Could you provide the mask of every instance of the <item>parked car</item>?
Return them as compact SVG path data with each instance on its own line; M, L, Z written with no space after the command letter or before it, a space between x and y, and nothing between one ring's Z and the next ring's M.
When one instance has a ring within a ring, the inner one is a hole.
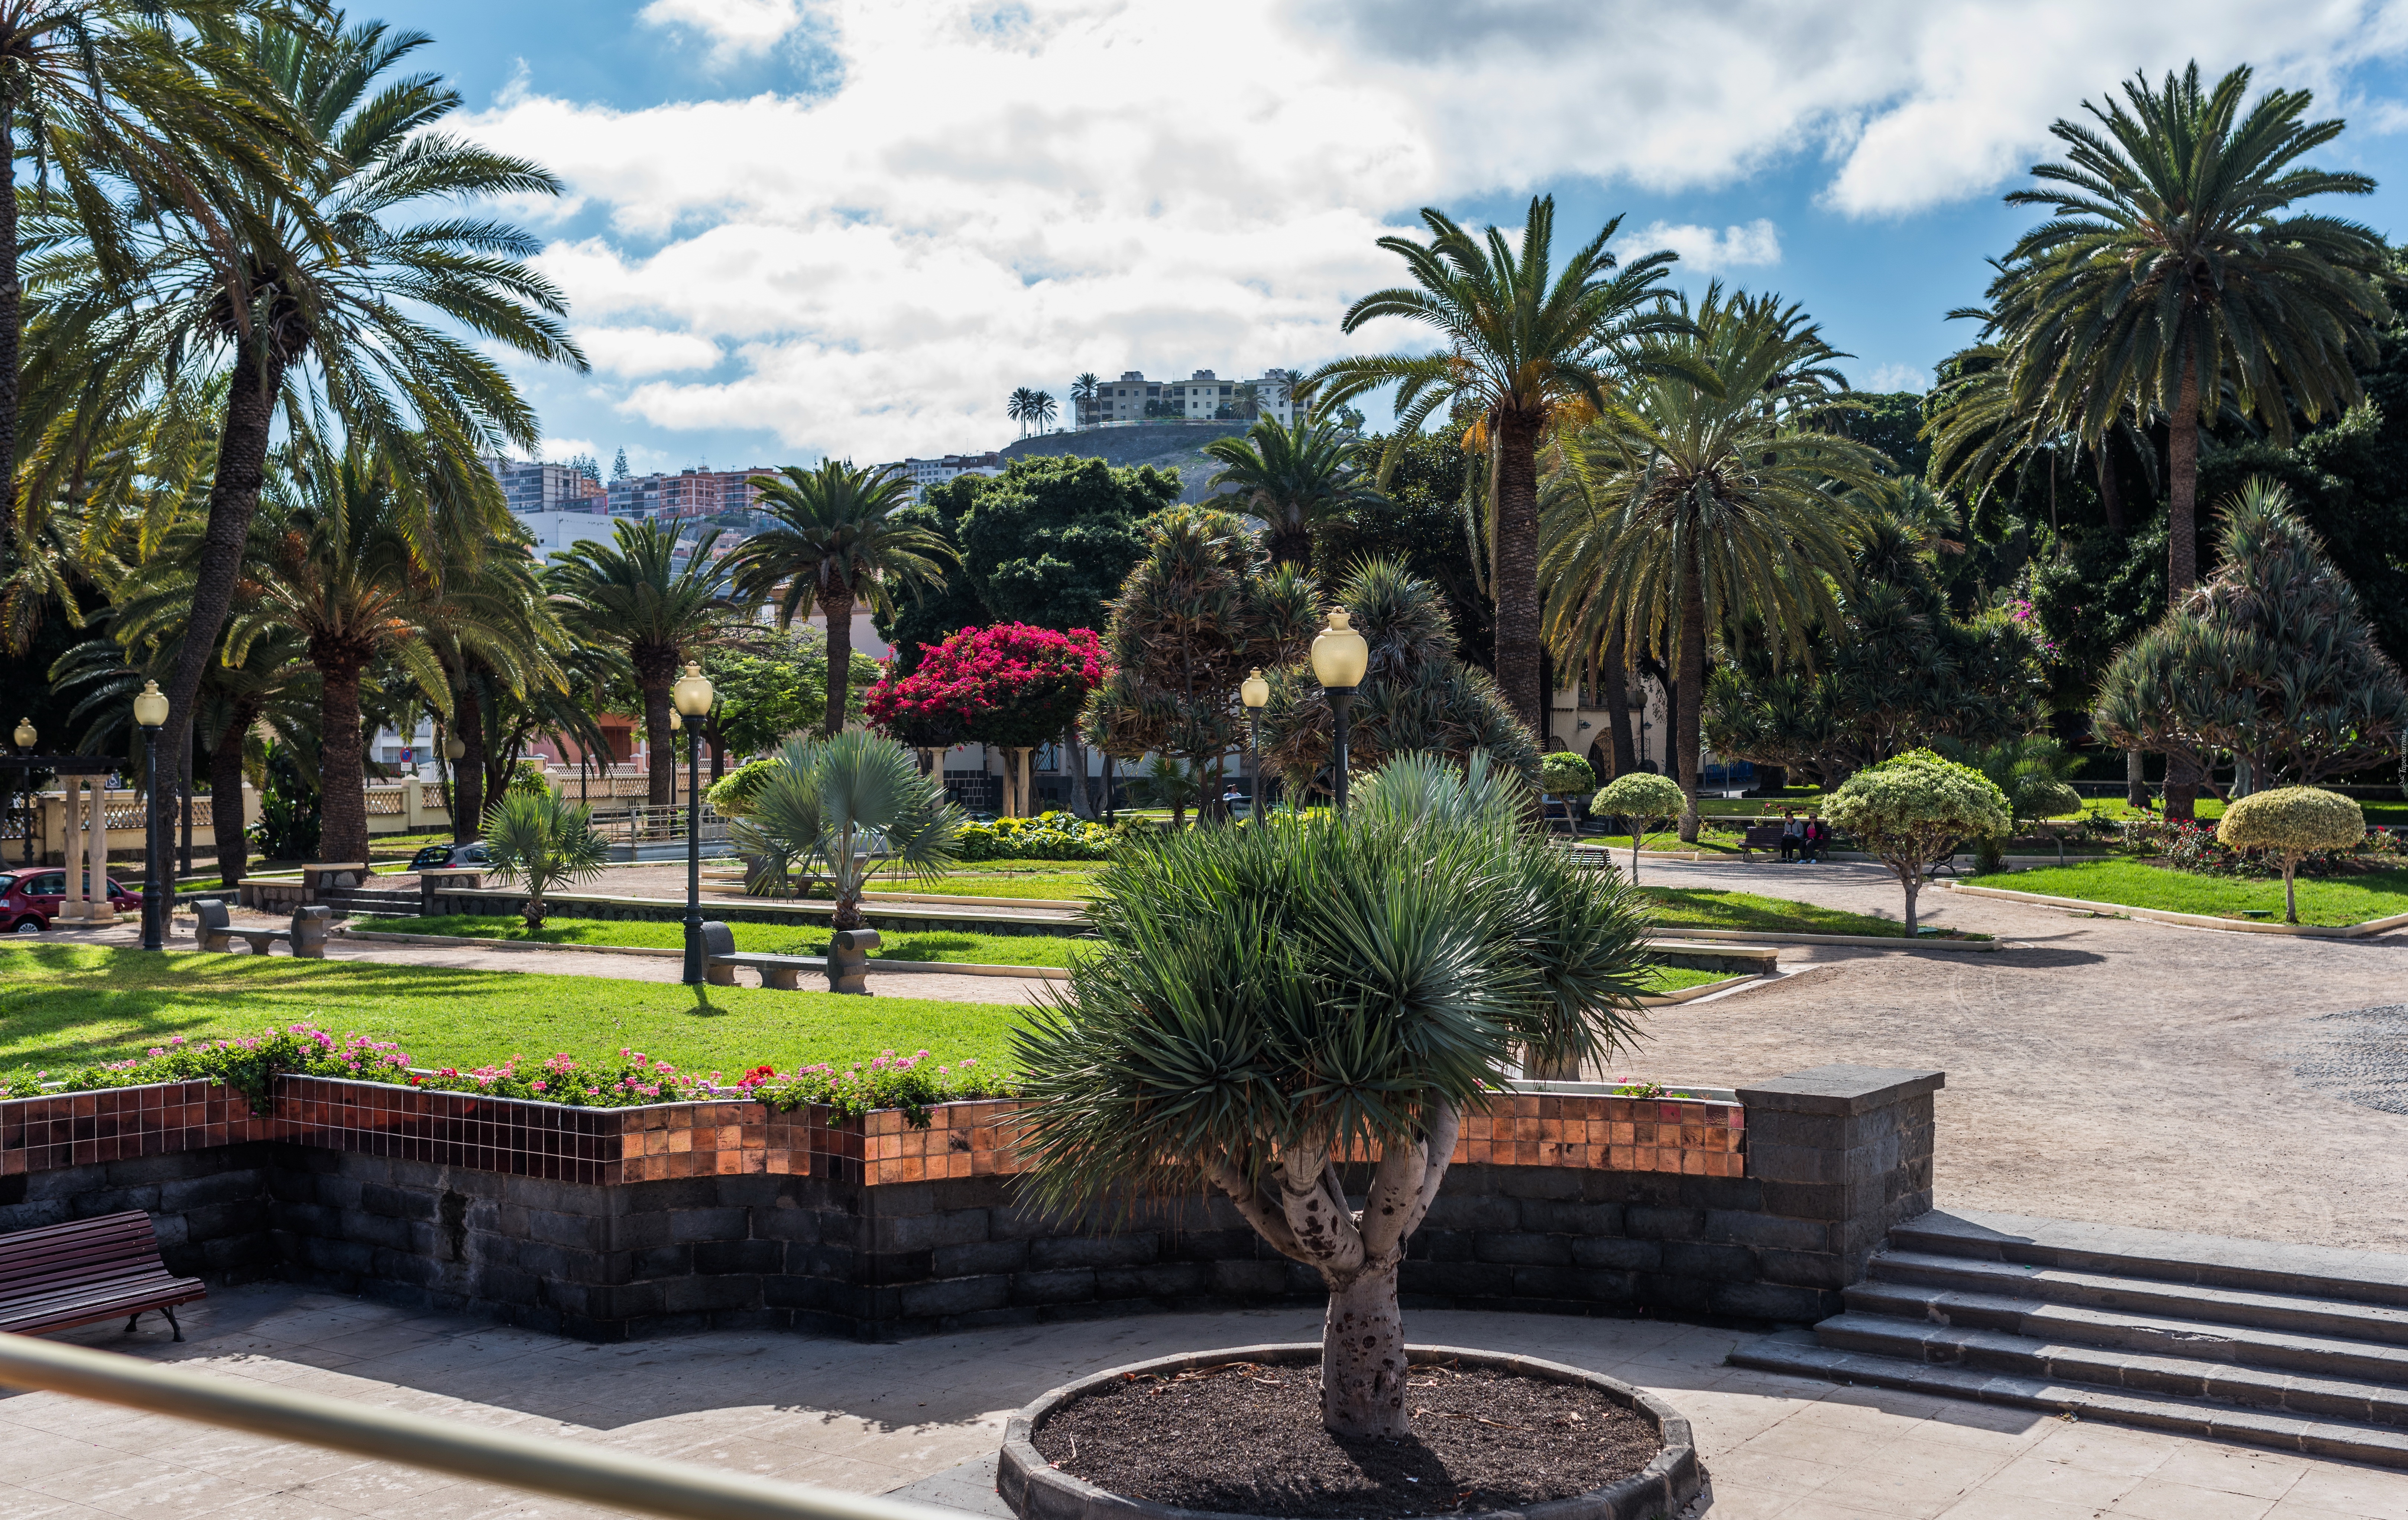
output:
M65 871L61 868L0 874L0 928L14 934L38 934L50 927L65 897ZM112 909L122 913L139 912L140 896L113 879L108 882Z
M463 843L428 845L418 851L409 863L411 871L452 868L489 867L491 863L487 844L480 839Z

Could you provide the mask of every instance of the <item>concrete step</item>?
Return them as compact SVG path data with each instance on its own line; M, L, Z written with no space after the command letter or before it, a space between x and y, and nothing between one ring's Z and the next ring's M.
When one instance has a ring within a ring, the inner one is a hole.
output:
M2391 1384L2408 1394L2408 1348L2332 1336L2080 1306L1910 1284L1872 1282L1847 1289L1844 1298L1851 1316L1889 1318L1915 1325L1984 1329L2037 1340L2283 1370L2317 1377Z
M1873 1256L1868 1269L1870 1282L2029 1299L2101 1310L2408 1346L2408 1310L2349 1300L2222 1288L1905 1250L1891 1250Z
M2164 1283L2178 1283L2251 1293L2353 1301L2408 1309L2408 1255L2244 1240L1961 1210L1933 1211L1890 1230L1890 1247L1927 1255L1946 1255Z
M1732 1365L1816 1379L1908 1390L2282 1450L2408 1470L2408 1432L2374 1424L2131 1390L1968 1366L1914 1362L1780 1338L1766 1338L1731 1354Z

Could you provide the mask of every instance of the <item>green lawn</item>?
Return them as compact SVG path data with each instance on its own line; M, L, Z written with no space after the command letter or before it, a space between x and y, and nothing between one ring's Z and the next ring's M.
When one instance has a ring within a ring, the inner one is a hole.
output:
M1642 882L1640 890L1655 900L1660 927L1672 931L1684 926L1773 933L1810 933L1900 937L1903 925L1899 921L1817 907L1809 903L1734 891L1698 888L1679 889L1646 886Z
M1734 974L1727 970L1712 970L1659 966L1650 970L1642 984L1644 993L1651 995L1663 995L1708 983L1738 980Z
M1676 831L1645 834L1640 847L1643 851L1727 854L1736 856L1740 851L1742 835L1707 829L1701 832L1698 840L1693 844L1680 840ZM1584 846L1601 847L1617 853L1626 867L1632 841L1629 835L1583 835L1579 842Z
M1024 871L950 875L937 882L924 885L908 881L874 882L871 892L926 893L937 895L1061 900L1084 898L1101 865L1082 863L1075 872L1063 870L1043 873Z
M682 946L682 926L676 922L605 921L558 917L548 919L544 930L530 933L516 917L472 915L366 920L354 926L370 931L577 944L675 948ZM872 959L1066 968L1075 939L1055 935L996 935L950 931L900 932L881 930L881 946L870 953ZM729 925L738 952L812 955L824 954L830 941L828 929L737 922Z
M2125 859L2057 867L2047 867L1981 878L1978 884L2155 910L2238 918L2253 910L2280 922L2285 903L2280 879L2228 878L2194 874ZM2408 912L2408 868L2340 878L2298 880L2297 896L2300 923L2329 925L2348 925Z
M0 941L0 1068L62 1068L139 1054L173 1034L198 1040L241 1036L296 1023L396 1040L419 1065L483 1066L516 1054L540 1058L559 1052L598 1059L633 1047L688 1069L738 1072L766 1060L786 1069L804 1062L851 1063L893 1049L1008 1066L1013 1006L683 985L609 979L176 952Z

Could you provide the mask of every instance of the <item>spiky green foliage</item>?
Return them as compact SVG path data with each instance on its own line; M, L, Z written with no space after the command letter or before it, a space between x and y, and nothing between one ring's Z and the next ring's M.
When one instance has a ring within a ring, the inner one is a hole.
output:
M739 850L767 861L774 880L800 872L804 887L824 879L836 901L832 923L837 929L865 926L859 904L869 877L882 868L899 868L922 881L934 880L957 859L962 810L946 801L939 782L923 775L908 748L857 728L821 740L790 742L773 769L752 789L749 813L731 824L731 836Z
M2108 742L2180 756L2203 771L2223 753L2246 763L2257 785L2287 780L2310 783L2387 759L2408 739L2408 682L2379 645L2349 581L2295 512L2286 486L2255 476L2227 503L2222 515L2219 570L2114 659L2101 682L2093 724Z
M1393 756L1428 751L1461 762L1479 754L1528 783L1537 783L1541 761L1535 738L1507 705L1488 674L1455 658L1454 634L1440 592L1394 560L1379 557L1357 566L1338 589L1337 597L1369 648L1367 669L1351 709L1350 760L1353 770L1374 770ZM1326 695L1300 652L1287 663L1266 671L1272 694L1261 718L1263 762L1286 776L1290 796L1304 797L1314 777L1334 758L1334 718Z
M1080 723L1087 740L1116 759L1132 760L1155 753L1207 769L1244 738L1238 687L1254 667L1268 669L1299 659L1320 620L1312 583L1291 566L1267 567L1241 518L1210 508L1173 508L1148 520L1145 556L1129 573L1113 603L1103 642L1115 668L1090 695Z
M675 756L669 739L669 693L681 662L697 659L701 649L718 641L740 618L730 591L730 567L712 553L720 536L716 529L702 535L681 566L678 563L678 531L674 523L616 521L611 543L583 541L552 555L544 577L562 622L578 637L622 651L643 699L650 753L649 802L666 807L673 799Z
M844 726L850 681L853 616L857 606L892 616L896 593L940 584L958 554L941 536L898 514L912 499L912 485L905 477L829 458L813 469L787 466L779 476L754 477L761 507L778 524L745 540L732 557L737 588L745 596L773 602L781 629L814 607L825 617L827 644L825 732L832 735Z
M2013 825L2009 801L1997 784L1978 770L1948 760L1928 750L1915 750L1857 772L1827 797L1824 809L1834 824L1895 872L1905 893L1905 933L1914 935L1917 922L1917 900L1926 867L1947 858L1963 840L2006 833Z
M608 842L591 827L590 810L552 793L538 776L529 786L514 782L485 813L481 827L493 868L504 880L518 882L527 895L521 911L527 929L542 929L548 910L545 898L551 893L599 876L609 855Z
M1360 457L1361 448L1350 431L1301 410L1286 427L1270 418L1258 419L1243 437L1217 438L1204 445L1203 452L1223 466L1207 482L1208 488L1232 495L1248 513L1265 520L1264 546L1274 562L1303 567L1311 563L1313 527L1337 514L1384 500Z
M1664 373L1630 384L1619 400L1566 444L1547 489L1541 573L1548 588L1548 638L1560 659L1593 657L1618 640L1630 652L1648 651L1672 667L1680 723L1672 739L1680 782L1691 800L1681 824L1684 839L1696 839L1699 729L1709 641L1755 619L1775 660L1803 651L1813 627L1840 622L1833 586L1852 579L1851 534L1859 516L1847 493L1882 490L1890 461L1829 427L1846 383L1832 366L1841 357L1799 308L1769 295L1727 294L1713 283L1697 305L1692 335L1662 345ZM1712 377L1711 386L1686 377L1690 368Z
M2297 925L2295 871L2302 857L2315 851L2350 849L2365 839L2363 811L2355 800L2323 789L2303 786L2280 788L2253 794L2230 803L2217 825L2217 840L2237 849L2264 851L2279 861L2285 883L2286 922Z
M1096 880L1089 911L1099 944L1014 1038L1028 1108L1021 1145L1038 1196L1061 1209L1120 1207L1211 1189L1224 1194L1276 1250L1320 1271L1332 1291L1331 1338L1340 1334L1339 1297L1370 1287L1356 1302L1386 1312L1373 1334L1401 1341L1395 1307L1395 1269L1443 1181L1462 1116L1514 1074L1515 1053L1590 1064L1636 1037L1645 919L1634 895L1607 873L1582 869L1529 822L1523 785L1476 758L1468 768L1415 755L1367 778L1349 816L1281 814L1262 828L1187 829L1132 843ZM1408 1410L1374 1408L1378 1391L1345 1374L1355 1364L1334 1343L1325 1350L1324 1415L1332 1427L1404 1432ZM1374 1163L1362 1210L1349 1207L1335 1167L1345 1159Z
M1628 819L1632 842L1630 875L1634 884L1639 879L1640 847L1651 825L1665 823L1678 816L1687 804L1686 795L1673 779L1653 772L1634 770L1617 776L1592 796L1590 807L1592 814Z
M2362 174L2310 167L2301 161L2341 135L2341 120L2306 121L2311 93L2272 89L2244 109L2252 71L2239 66L2205 89L2196 62L2155 89L2142 73L2123 85L2123 100L2084 105L2095 125L2059 120L2050 130L2066 147L2066 159L2032 167L2041 187L2010 193L2009 204L2044 208L2050 215L2011 249L1990 291L1989 326L2002 351L2005 412L2044 427L2070 429L2092 446L2133 407L2169 422L2170 581L2177 595L2196 580L2194 521L2199 430L2229 403L2287 444L2295 408L2313 420L2358 399L2357 365L2374 357L2374 326L2386 317L2386 251L2381 237L2359 223L2292 209L2317 194L2371 194L2375 182Z
M1859 526L1849 588L1838 596L1839 622L1813 628L1804 662L1781 663L1752 624L1740 630L1732 660L1717 668L1706 685L1700 720L1704 738L1716 754L1785 768L1827 786L1909 749L1946 740L1975 746L2009 743L2039 729L2044 723L2045 678L2038 648L2028 632L2000 613L1956 619L1930 566L1924 537L1894 517L1876 511Z
M1378 318L1399 317L1426 327L1439 341L1429 351L1342 358L1313 371L1299 387L1326 412L1374 389L1394 383L1397 422L1382 461L1383 475L1430 417L1462 409L1478 419L1472 446L1487 456L1491 584L1497 608L1495 672L1509 706L1534 730L1543 722L1541 674L1539 455L1543 434L1564 418L1604 411L1612 387L1628 375L1683 369L1707 386L1716 382L1683 365L1680 355L1643 345L1682 332L1686 321L1663 308L1664 278L1676 254L1657 251L1622 265L1606 246L1620 226L1616 217L1557 265L1553 247L1554 198L1533 197L1517 246L1501 227L1476 236L1433 208L1420 213L1431 241L1386 237L1378 245L1405 260L1412 283L1373 292L1350 306L1341 323L1348 333Z

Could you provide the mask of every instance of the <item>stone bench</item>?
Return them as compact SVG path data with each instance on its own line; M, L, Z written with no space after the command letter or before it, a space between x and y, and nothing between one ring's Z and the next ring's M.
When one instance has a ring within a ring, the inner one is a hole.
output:
M331 909L317 904L295 907L288 929L256 928L231 925L228 909L222 899L203 898L194 904L197 921L196 933L201 951L231 953L236 938L246 941L254 954L267 954L275 943L284 943L294 957L323 958L332 918Z
M799 977L806 969L825 975L830 992L867 995L867 952L881 941L875 929L836 931L829 956L818 957L736 952L731 928L723 922L706 921L702 925L706 980L713 985L736 986L735 971L740 968L756 971L765 989L800 991Z
M445 891L480 889L486 867L464 868L427 868L418 872L423 916L438 916L437 896Z
M371 874L368 863L310 863L302 868L302 881L308 901L316 902L328 890L347 890L367 885Z

